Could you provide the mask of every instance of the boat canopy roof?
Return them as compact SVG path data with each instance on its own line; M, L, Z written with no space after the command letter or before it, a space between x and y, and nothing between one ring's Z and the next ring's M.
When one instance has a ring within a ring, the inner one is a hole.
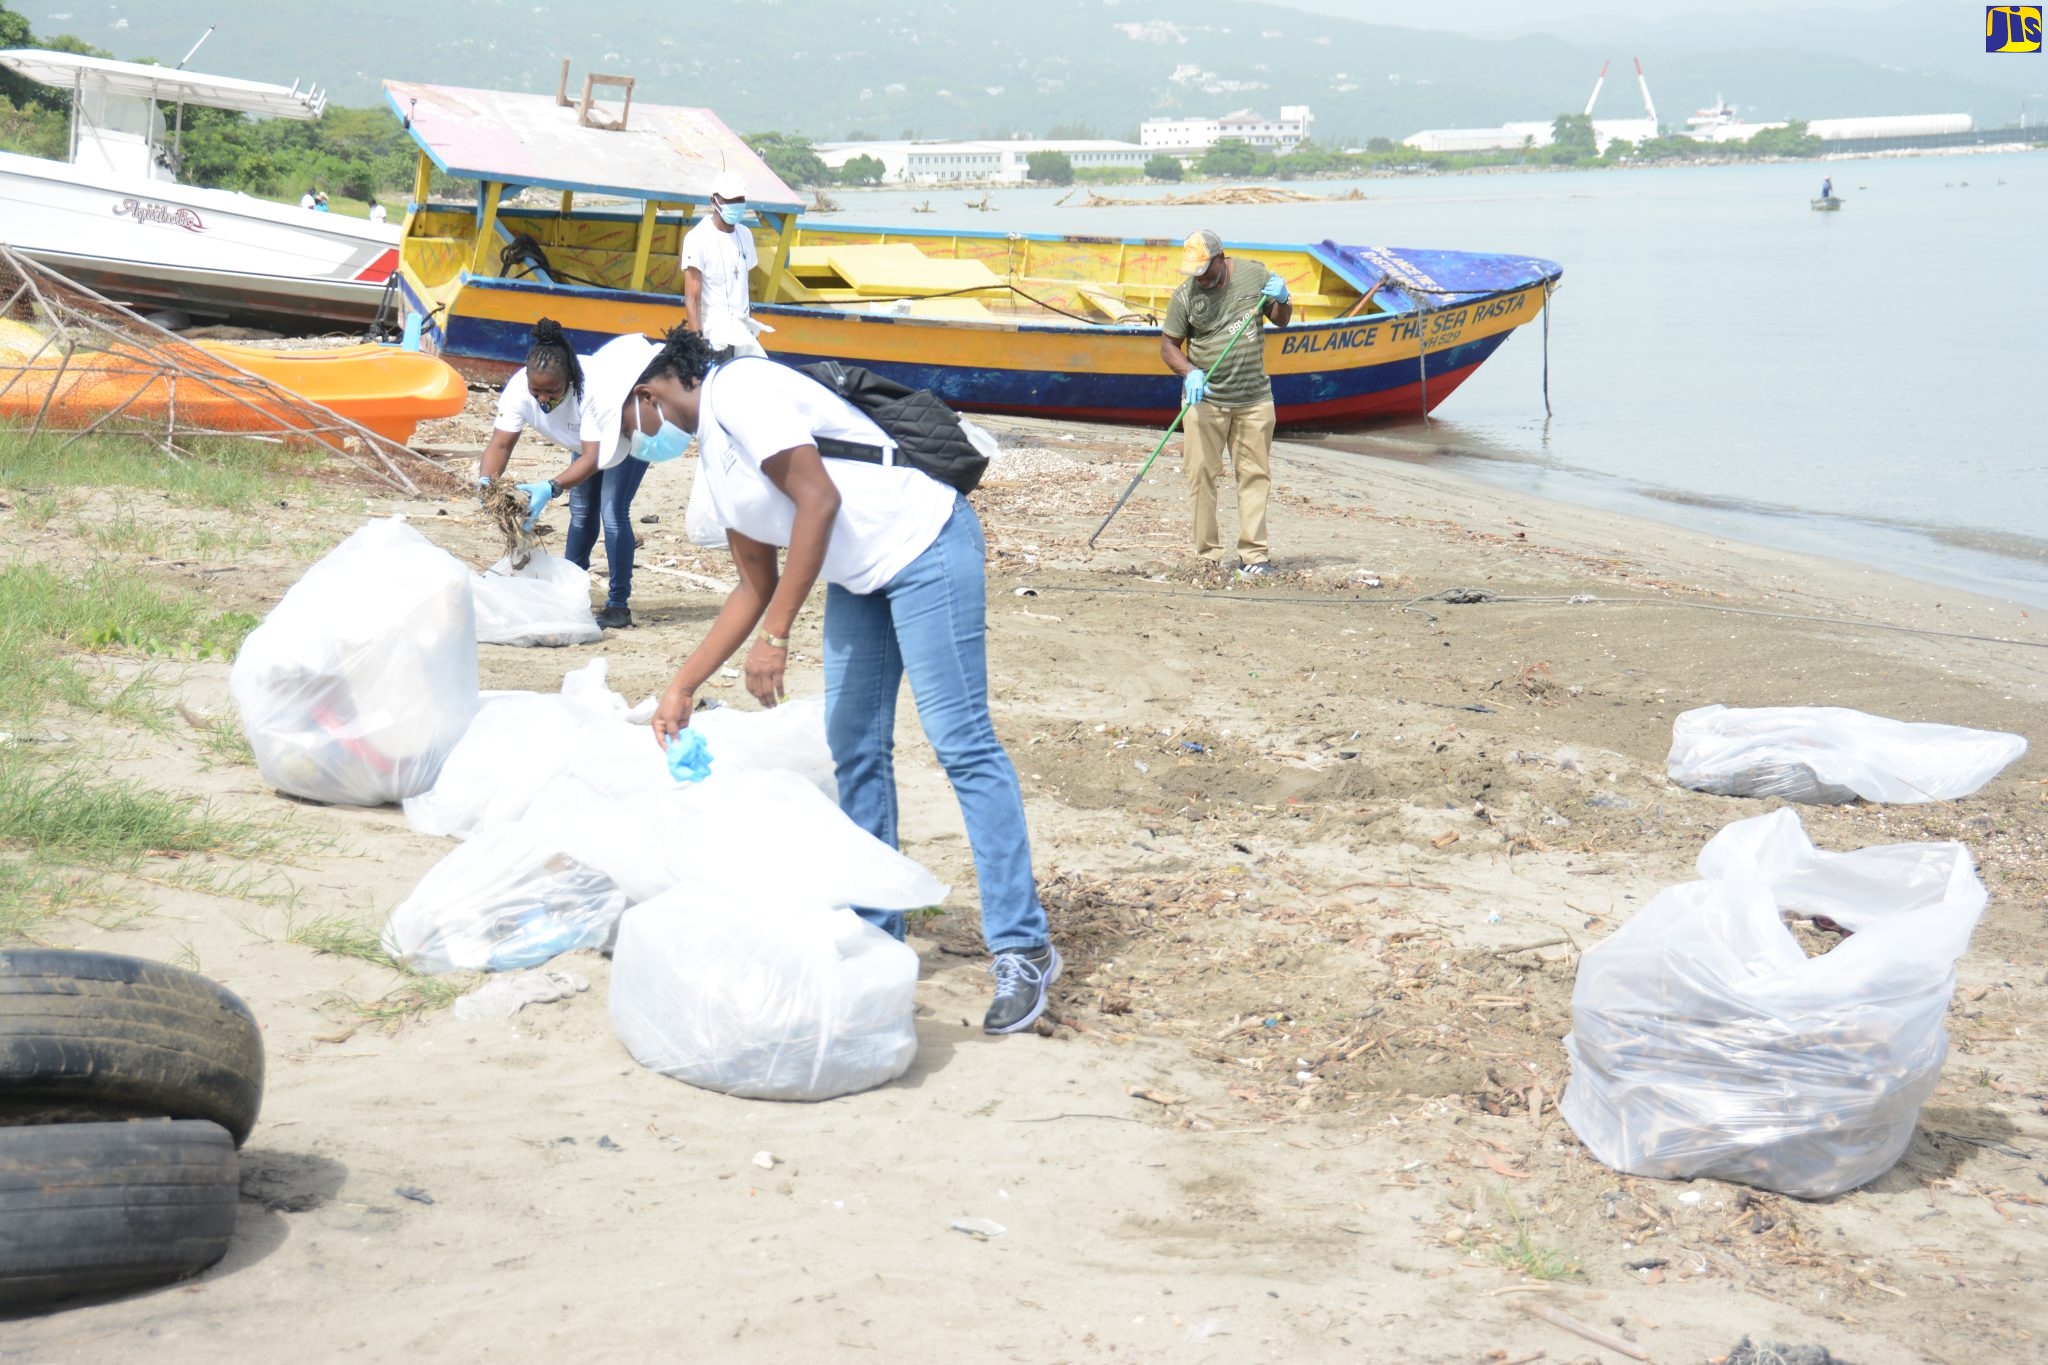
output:
M614 132L582 125L576 107L559 104L552 96L386 81L387 98L423 152L444 172L455 177L669 202L708 202L713 178L726 170L742 177L751 207L778 212L802 211L803 200L709 109L632 103L628 128Z
M318 118L326 105L326 94L309 86L303 89L184 71L168 67L54 51L18 49L0 52L0 67L42 84L65 90L88 88L115 95L216 108L278 118L309 120Z

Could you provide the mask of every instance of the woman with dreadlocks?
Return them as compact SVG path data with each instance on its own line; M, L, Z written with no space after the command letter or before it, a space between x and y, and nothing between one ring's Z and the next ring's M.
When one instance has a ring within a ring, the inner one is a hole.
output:
M766 707L782 699L790 631L817 579L827 582L823 634L827 734L845 814L884 844L899 846L892 738L898 694L908 674L920 722L959 800L977 869L984 939L992 955L996 994L983 1025L988 1033L1020 1032L1039 1018L1061 966L1036 889L1019 782L990 718L985 645L985 545L981 525L964 495L915 468L820 457L821 437L891 449L895 443L864 413L805 374L764 358L722 359L700 335L678 326L639 378L624 407L630 439L655 459L680 450L698 435L698 471L724 525L739 579L705 638L680 666L653 719L654 735L666 746L689 724L695 693L760 628L744 663L748 690ZM861 916L901 939L902 914L861 908Z
M647 467L644 462L626 459L625 443L617 437L619 398L614 394L608 415L586 390L585 362L573 352L559 324L543 317L535 326L525 366L508 380L500 396L493 434L479 463L479 490L504 472L521 433L530 428L575 456L570 465L552 479L517 485L528 497L527 529L531 529L548 503L569 491L570 520L562 557L587 570L600 532L604 537L609 575L606 605L596 618L599 626L612 630L633 625L629 606L635 546L631 529L630 506ZM589 358L592 370L610 372L629 364L635 374L656 346L643 337L620 337Z

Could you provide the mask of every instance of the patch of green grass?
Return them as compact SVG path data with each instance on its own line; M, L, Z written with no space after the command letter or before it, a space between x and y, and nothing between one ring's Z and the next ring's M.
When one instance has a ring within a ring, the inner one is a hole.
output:
M285 942L311 948L316 954L351 958L381 966L395 965L383 949L378 932L348 914L326 913L301 921L288 914L286 921Z
M455 976L423 976L408 973L400 985L379 998L365 999L341 993L329 994L322 1003L328 1011L360 1025L369 1025L392 1031L424 1014L451 1006L474 982L474 974Z
M245 511L265 501L274 501L281 491L302 491L325 459L320 449L245 439L206 438L180 443L189 458L175 460L149 439L121 436L92 436L73 441L65 433L43 433L31 438L22 431L0 428L0 486L41 493L60 488L135 488L162 495L175 504Z
M1537 1243L1532 1237L1528 1226L1515 1209L1504 1190L1500 1197L1515 1225L1516 1235L1512 1242L1495 1246L1491 1251L1492 1258L1504 1269L1516 1272L1530 1279L1545 1281L1564 1279L1579 1273L1581 1267L1560 1249Z
M89 880L66 875L41 860L0 857L0 943L34 939L36 929L42 922L65 913L89 891Z
M104 520L77 519L73 530L80 540L106 552L130 554L159 555L164 547L165 528L163 524L146 516L137 516L131 504L122 503Z
M111 685L62 653L66 648L95 651L119 650L161 656L200 657L232 655L258 619L244 612L215 613L202 598L136 570L102 561L89 566L81 581L40 565L16 564L0 567L0 728L23 728L35 722L53 703L98 710L114 721L143 722L156 714L146 677Z
M216 763L254 767L256 762L253 750L235 717L229 714L220 718L209 728L204 731L200 746L207 758Z
M99 776L78 763L40 763L12 749L0 751L0 846L88 867L119 869L136 867L147 857L212 852L247 857L273 850L276 841L249 822L223 818L205 804L195 805L190 796Z

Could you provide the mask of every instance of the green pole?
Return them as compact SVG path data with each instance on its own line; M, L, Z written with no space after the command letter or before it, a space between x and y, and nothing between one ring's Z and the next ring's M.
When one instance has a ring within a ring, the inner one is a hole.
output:
M1087 542L1088 547L1092 548L1098 538L1133 494L1175 430L1181 424L1192 405L1184 403L1136 475ZM1220 367L1251 322L1262 315L1266 304L1263 299L1239 324L1210 368Z

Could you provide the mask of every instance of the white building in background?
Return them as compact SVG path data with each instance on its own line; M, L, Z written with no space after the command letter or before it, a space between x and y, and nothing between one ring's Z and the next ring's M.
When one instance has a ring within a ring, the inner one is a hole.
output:
M1027 179L1030 154L1050 151L1065 154L1077 170L1110 167L1140 169L1153 153L1137 144L1117 140L914 141L843 142L816 144L813 148L827 166L837 170L863 154L883 163L883 181L906 184L936 184L952 182L1022 182Z
M1282 106L1278 119L1268 119L1245 108L1218 119L1194 118L1157 118L1145 120L1140 129L1140 145L1148 151L1187 156L1197 155L1221 140L1241 141L1256 148L1286 154L1310 139L1313 115L1308 105Z

